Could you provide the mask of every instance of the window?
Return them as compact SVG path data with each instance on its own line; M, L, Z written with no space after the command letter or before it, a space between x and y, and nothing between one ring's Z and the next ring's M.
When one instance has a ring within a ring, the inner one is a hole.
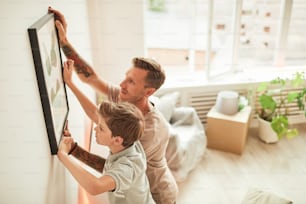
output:
M160 62L165 68L168 73L189 74L195 73L205 78L206 75L209 78L230 72L254 70L259 70L262 68L272 68L279 69L279 67L302 66L306 66L306 15L304 11L306 10L306 1L302 0L192 0L148 0L145 9L145 43L147 56L154 58Z
M292 6L292 10L290 19L290 23L288 33L288 44L287 48L286 61L287 65L297 66L301 66L302 64L306 64L306 30L306 1L302 0L294 0L294 2Z

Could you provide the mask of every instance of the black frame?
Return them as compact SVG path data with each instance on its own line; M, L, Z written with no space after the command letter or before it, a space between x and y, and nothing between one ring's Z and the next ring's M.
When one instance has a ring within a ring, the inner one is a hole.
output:
M59 143L67 120L69 109L66 88L63 78L63 66L60 48L58 33L54 23L55 21L54 14L48 13L35 22L35 23L28 28L28 33L30 41L38 85L44 116L51 152L52 155L57 154Z

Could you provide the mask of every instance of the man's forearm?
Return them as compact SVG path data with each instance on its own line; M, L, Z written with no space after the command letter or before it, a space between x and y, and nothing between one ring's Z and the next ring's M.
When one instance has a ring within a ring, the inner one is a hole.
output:
M67 58L73 60L74 62L74 68L80 80L82 81L93 88L97 91L104 94L107 94L109 90L108 89L108 83L99 77L92 67L88 64L81 58L73 47L69 42L68 40L65 40L61 42L61 47Z
M62 49L65 55L68 59L70 59L74 60L74 65L76 69L76 71L78 75L82 81L87 82L88 78L95 74L92 68L85 60L80 57L76 51L69 42L68 42L63 45L62 44Z
M102 173L103 171L104 166L105 162L105 159L96 155L90 153L83 149L77 145L71 153L73 156L87 165Z

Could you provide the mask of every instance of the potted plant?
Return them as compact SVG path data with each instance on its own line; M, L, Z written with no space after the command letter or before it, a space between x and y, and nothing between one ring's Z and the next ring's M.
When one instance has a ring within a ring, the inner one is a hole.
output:
M264 82L260 84L257 88L257 92L259 93L259 108L256 109L257 116L259 121L259 137L264 141L268 143L276 142L283 137L291 138L296 136L299 134L297 128L290 128L288 117L288 109L292 103L297 103L300 110L303 110L305 117L306 115L305 106L306 96L305 79L304 72L296 72L291 79L283 79L279 77L269 82ZM286 92L285 89L289 87L297 88L297 91L291 92ZM266 131L268 126L271 132L265 134L265 129Z

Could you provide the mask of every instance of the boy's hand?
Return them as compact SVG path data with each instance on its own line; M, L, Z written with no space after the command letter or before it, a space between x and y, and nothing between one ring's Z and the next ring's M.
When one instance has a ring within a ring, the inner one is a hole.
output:
M70 60L68 60L65 62L64 63L63 77L66 84L69 85L72 83L72 74L74 67L74 61L69 59Z
M71 137L71 135L68 128L68 120L66 120L66 122L63 132L63 136L67 137Z
M64 130L63 131L63 136L60 142L59 149L57 150L68 154L74 145L75 144L73 138L72 138L68 128L68 121L67 119Z
M62 137L61 141L60 142L58 152L62 152L66 154L68 154L72 148L73 146L74 148L75 143L73 138L71 137L69 137L65 136L67 137Z

